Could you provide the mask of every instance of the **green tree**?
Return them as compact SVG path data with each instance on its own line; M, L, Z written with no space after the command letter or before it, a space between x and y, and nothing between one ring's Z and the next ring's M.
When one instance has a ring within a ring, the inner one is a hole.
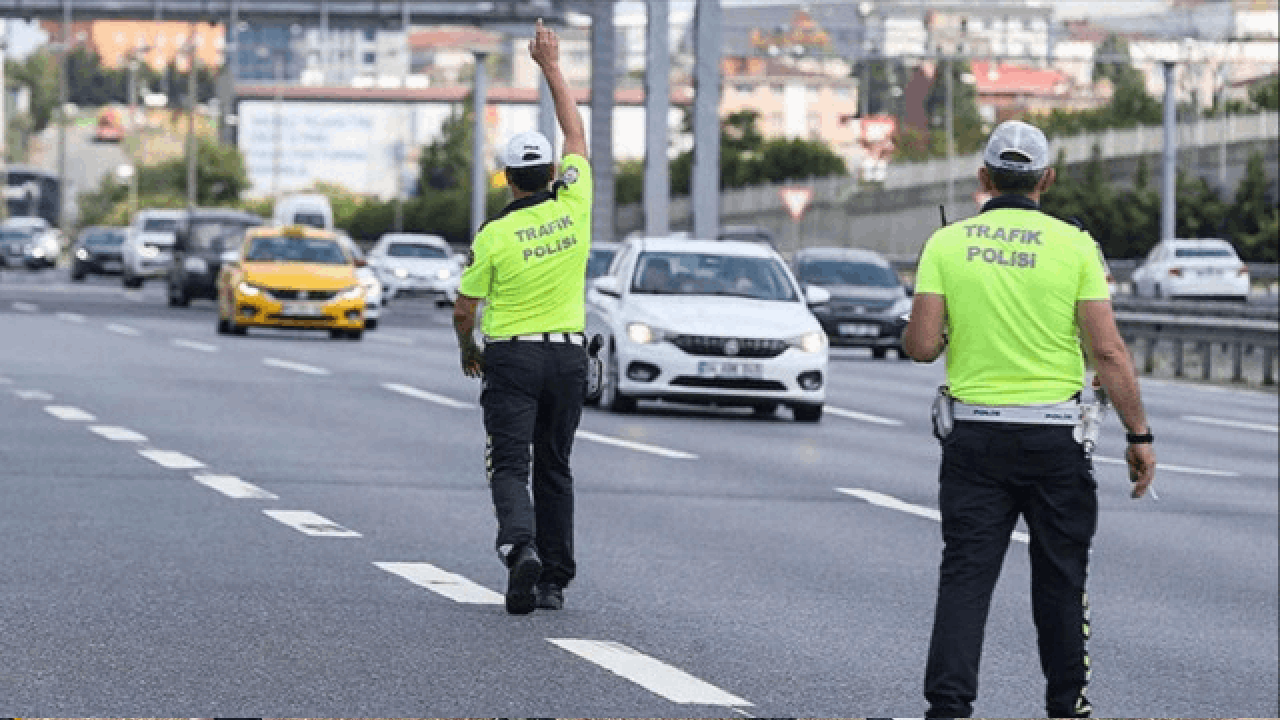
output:
M929 146L931 156L945 156L947 141L945 130L946 102L946 78L944 74L949 72L952 78L953 102L953 125L955 152L961 154L975 152L984 145L986 137L980 112L978 108L976 84L964 80L972 76L969 62L965 60L951 60L940 64L933 83L924 101L925 111L930 120Z
M52 120L58 103L59 83L57 59L48 48L41 48L30 54L23 62L8 61L7 70L10 84L16 86L26 86L30 93L31 121L31 132L36 133L41 132Z
M1249 95L1251 102L1261 110L1275 111L1280 110L1280 74L1274 74L1257 82L1249 88Z
M1280 214L1275 197L1271 193L1272 181L1267 177L1262 154L1254 151L1248 159L1245 174L1238 187L1228 215L1227 232L1245 260L1257 262L1277 262L1278 248L1277 224L1280 220Z
M471 196L472 141L474 126L471 102L467 100L453 112L443 125L440 137L422 150L419 163L420 175L420 196L405 204L405 231L437 234L456 244L469 244L471 240L470 218ZM349 230L354 238L369 240L392 228L394 203L387 203L385 209L378 208L376 202L371 201L357 213ZM493 217L510 198L507 190L491 189L486 192L486 217Z

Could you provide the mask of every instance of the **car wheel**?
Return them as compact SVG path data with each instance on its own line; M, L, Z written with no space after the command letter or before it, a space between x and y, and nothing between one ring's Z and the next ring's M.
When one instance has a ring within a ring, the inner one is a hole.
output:
M354 330L348 330L346 333L346 339L353 341L359 341L363 339L364 329L356 329Z
M365 320L365 324L364 326L366 330L373 330L378 327L379 321L377 318L369 318Z
M872 355L874 359L881 360L885 359L887 355L887 348L880 347L872 348Z
M794 418L796 422L811 423L816 423L820 421L823 413L823 404L799 404L792 407Z
M127 274L122 277L122 283L125 288L134 289L140 288L143 283L142 279L133 276L129 274Z
M775 417L778 406L777 402L767 402L765 403L758 403L752 406L753 416L759 418L771 418Z
M896 346L895 349L896 355L899 360L906 361L911 360L910 356L906 353L902 346Z
M168 304L172 307L188 307L190 303L190 298L181 286L170 286L168 296Z
M86 279L86 274L82 271L73 271L70 276L70 279L74 282L82 282Z
M231 333L231 329L229 321L219 315L216 326L217 332L219 334L225 335Z
M341 329L330 329L329 334L330 338L336 340L344 339L346 336L346 331Z
M619 373L614 346L610 342L602 380L600 406L607 410L618 413L628 413L636 410L636 401L620 392L618 388L619 382Z

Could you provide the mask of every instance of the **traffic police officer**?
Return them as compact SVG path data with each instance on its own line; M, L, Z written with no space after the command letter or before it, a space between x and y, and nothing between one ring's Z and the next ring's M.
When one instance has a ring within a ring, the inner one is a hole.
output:
M504 152L506 175L515 200L486 224L472 241L472 260L462 278L454 316L464 374L483 378L482 407L487 438L486 465L498 523L497 550L509 569L505 605L511 614L526 614L538 607L558 610L563 605L563 590L576 575L573 548L573 497L570 452L581 414L586 378L584 283L590 244L592 181L582 120L559 66L558 38L539 22L529 51L549 83L565 145L561 178L552 184L555 163L550 141L538 132L525 132L512 137ZM487 301L482 325L486 340L483 352L472 338L479 301ZM529 485L532 446L532 499Z
M902 343L914 360L931 363L946 349L949 393L954 426L943 440L939 501L944 544L936 609L925 677L927 717L969 717L976 697L981 649L990 600L1015 523L1023 516L1030 533L1031 595L1049 717L1087 717L1091 710L1087 699L1089 614L1085 589L1088 556L1097 518L1096 486L1090 457L1076 436L1084 377L1081 339L1128 433L1127 459L1134 498L1143 496L1154 477L1155 457L1136 378L1125 344L1116 327L1100 252L1089 234L1040 212L1039 200L1055 179L1044 134L1034 126L1014 121L1000 124L991 135L978 176L983 190L993 195L976 217L941 228L928 241L920 259L913 310Z

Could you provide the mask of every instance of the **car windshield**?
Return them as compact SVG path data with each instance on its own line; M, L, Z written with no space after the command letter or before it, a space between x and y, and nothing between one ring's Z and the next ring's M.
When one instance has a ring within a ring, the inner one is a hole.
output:
M319 229L325 229L325 218L323 214L315 213L298 212L294 214L294 223L298 225L310 226Z
M327 238L287 237L257 237L252 240L246 258L246 262L290 262L340 265L348 263L348 259L336 241Z
M872 263L835 260L810 260L798 264L797 278L803 283L828 286L837 285L889 288L897 287L900 283L896 274L891 268Z
M204 220L194 221L191 226L188 243L190 249L214 252L220 252L237 247L243 239L244 233L249 226L245 222L229 219L220 220Z
M776 258L758 257L743 257L701 253L669 252L645 252L637 261L632 290L637 293L687 295L719 295L744 297L770 301L795 301L796 293L784 266Z
M107 231L96 231L87 235L84 241L85 246L106 247L120 246L123 242L125 237L124 231L114 230Z
M0 241L7 242L23 242L29 240L31 236L31 232L16 230L4 230L0 232Z
M179 227L179 221L175 218L149 218L144 221L142 229L143 232L155 232L159 233L168 232L173 233L177 231Z
M408 258L443 259L448 257L447 251L439 246L419 243L391 243L387 250L387 255L391 257Z
M1209 258L1234 257L1234 253L1227 247L1182 247L1176 248L1175 253L1176 257L1181 258Z
M587 268L586 275L588 279L596 278L607 273L614 257L616 256L616 249L610 248L593 248L590 253Z

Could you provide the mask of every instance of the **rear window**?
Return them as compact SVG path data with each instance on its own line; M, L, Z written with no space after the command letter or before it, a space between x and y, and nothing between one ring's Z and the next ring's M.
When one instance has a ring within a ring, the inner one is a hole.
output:
M245 232L250 225L240 221L228 220L212 220L194 221L191 226L188 241L190 249L214 252L220 252L238 247L243 240Z
M1223 247L1180 247L1175 249L1175 256L1179 258L1231 258L1235 257L1235 253L1229 248Z
M313 213L299 212L294 214L294 224L308 226L319 229L326 229L326 224L325 215L318 213Z
M125 236L122 231L99 231L88 234L83 243L88 246L118 246L123 243Z
M349 260L336 240L325 238L285 237L269 237L261 236L253 239L246 257L246 262L292 262L339 265L347 264Z
M840 285L891 288L899 285L898 277L892 269L872 263L842 261L817 260L802 262L797 269L797 277L803 283L819 285Z
M179 228L179 221L175 218L150 218L145 220L142 229L145 232L165 232L176 233Z
M387 255L391 257L410 258L443 259L448 257L446 250L434 245L411 243L393 243L388 246Z

